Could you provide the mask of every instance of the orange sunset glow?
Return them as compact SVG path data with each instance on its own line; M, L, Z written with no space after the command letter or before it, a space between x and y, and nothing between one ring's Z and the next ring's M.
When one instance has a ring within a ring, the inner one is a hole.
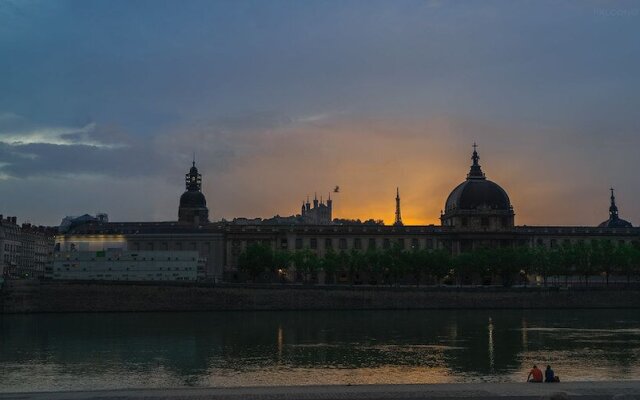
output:
M419 119L359 119L336 117L328 117L315 121L289 121L281 125L238 135L222 135L199 149L200 164L204 175L204 189L217 217L231 219L236 216L261 217L299 213L301 203L309 196L327 197L337 184L341 188L339 193L331 193L334 203L334 217L354 219L382 219L387 223L393 223L395 188L400 187L403 221L407 224L439 224L439 217L448 193L465 178L469 168L473 140L479 141L480 162L488 178L500 184L508 191L515 209L517 224L592 224L606 216L607 204L606 178L588 160L562 154L560 144L557 153L550 152L542 140L511 135L512 130L522 132L523 127L492 124L486 122L447 118ZM207 155L226 145L242 150L231 157L221 172L207 173L213 165ZM552 206L564 202L572 192L584 193L585 197L570 208ZM196 140L202 133L186 133L187 138ZM161 146L186 147L177 142L165 143ZM578 174L579 169L589 171L587 175ZM540 164L541 154L547 159ZM570 136L572 132L557 132Z

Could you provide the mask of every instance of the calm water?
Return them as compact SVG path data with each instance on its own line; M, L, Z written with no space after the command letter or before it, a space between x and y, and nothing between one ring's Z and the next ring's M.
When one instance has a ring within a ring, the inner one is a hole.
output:
M640 310L618 311L485 311L395 311L164 313L17 315L0 316L0 391L150 387L396 383L507 381L523 381L532 363L551 364L563 380L637 379L640 375Z

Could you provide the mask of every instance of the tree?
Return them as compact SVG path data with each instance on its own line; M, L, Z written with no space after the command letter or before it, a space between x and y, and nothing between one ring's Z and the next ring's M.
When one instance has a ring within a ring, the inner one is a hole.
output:
M383 281L383 273L384 269L381 260L381 256L379 251L373 249L369 249L364 255L365 259L365 267L367 272L370 276L370 281L374 281L377 283Z
M255 243L249 245L239 256L238 263L239 269L248 273L254 282L263 273L268 269L271 270L273 263L273 251L271 247L267 245L259 243Z
M589 279L597 270L594 265L592 257L592 247L587 245L583 242L579 242L574 246L576 269L577 271L584 276L586 285L589 286Z
M348 266L349 278L351 284L355 284L355 277L360 275L366 266L366 258L362 253L355 249L351 249L350 253L344 253L345 255L346 265Z
M303 276L303 281L308 284L309 278L319 270L320 266L320 261L316 253L308 249L303 249L295 252L292 257L294 263L297 271L299 271Z
M565 276L565 286L568 286L568 280L569 276L575 272L576 266L576 252L573 246L569 242L562 245L560 252L560 274Z
M616 252L616 248L610 240L605 240L601 242L593 241L591 245L595 245L593 251L594 263L605 275L606 285L609 286L609 278L613 269L618 261L623 261L615 259ZM622 251L619 255L623 255Z
M630 246L629 255L630 273L627 274L629 282L631 275L637 276L640 272L640 247L635 245Z
M564 270L563 263L563 256L562 249L556 248L546 251L546 257L548 261L548 266L549 276L556 276L556 283L558 283L558 277L562 275Z
M389 248L383 250L380 256L380 260L387 274L389 283L392 284L397 284L400 277L405 274L403 260L401 260L401 255L402 251L399 246L396 244Z
M276 250L273 257L272 272L273 272L278 274L278 278L283 282L285 281L285 278L291 262L291 255L289 251L285 250Z
M531 260L531 272L532 272L542 277L543 281L543 284L546 288L548 281L548 277L553 273L554 269L552 258L552 251L544 247L540 246L531 250L530 254Z
M431 260L430 273L436 278L436 283L440 283L451 271L451 256L447 250L439 249L434 251L430 252L431 256Z
M512 285L514 281L514 277L519 273L520 269L517 264L516 255L514 249L509 247L510 248L502 248L496 249L491 252L492 264L492 269L495 275L499 276L503 286L507 287Z
M525 287L528 283L528 276L532 269L533 261L533 253L531 249L525 246L518 246L513 249L515 254L514 259L515 257L516 268L518 269L518 273L524 282Z
M470 282L472 273L473 273L475 263L474 262L474 254L471 252L464 252L459 254L453 258L453 269L457 278L457 283L461 286L466 283Z
M326 253L324 257L321 261L320 266L325 272L325 283L335 283L335 274L338 269L340 265L340 256L333 249L329 249Z
M421 281L427 266L429 254L424 251L414 249L410 251L406 251L401 253L402 262L406 267L406 268L412 276L416 284L416 287L419 287Z
M614 250L614 257L616 268L616 272L622 275L626 276L627 285L630 285L631 277L637 274L640 270L640 249L634 245L630 245L625 243L626 244L621 244Z

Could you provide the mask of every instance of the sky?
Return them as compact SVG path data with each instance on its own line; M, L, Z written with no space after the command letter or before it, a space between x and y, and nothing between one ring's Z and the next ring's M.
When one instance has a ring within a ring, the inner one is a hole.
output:
M295 214L308 194L326 197L336 184L342 189L334 196L334 217L393 220L396 186L400 189L404 224L436 224L449 192L464 179L469 168L473 142L477 142L484 173L509 193L518 225L594 225L608 218L609 187L615 187L621 217L640 225L640 187L637 168L640 131L640 6L639 2L577 1L228 1L96 0L61 1L0 0L0 213L38 224L57 225L64 216L106 211L112 221L176 221L178 202L194 152L212 220Z

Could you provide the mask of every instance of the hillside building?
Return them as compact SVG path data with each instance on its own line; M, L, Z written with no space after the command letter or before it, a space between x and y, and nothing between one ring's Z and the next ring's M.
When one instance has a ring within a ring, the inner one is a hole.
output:
M333 203L329 194L326 205L322 199L318 200L315 194L312 206L307 197L306 203L303 202L301 209L301 223L312 225L324 225L332 223L332 211Z

